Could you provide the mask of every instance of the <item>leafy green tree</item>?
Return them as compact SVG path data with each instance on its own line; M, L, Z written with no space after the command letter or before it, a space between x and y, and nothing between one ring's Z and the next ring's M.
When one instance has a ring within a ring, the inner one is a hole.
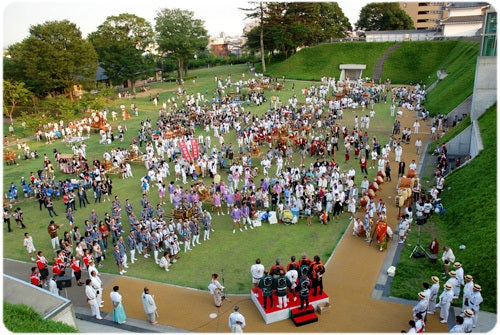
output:
M4 114L9 116L10 122L12 125L13 121L13 114L15 110L16 106L21 106L27 104L31 99L32 94L29 90L25 88L25 84L21 82L12 82L8 80L3 80L3 99L4 103L3 106L4 110Z
M370 3L366 5L361 9L359 18L355 25L356 25L357 29L369 31L401 30L414 29L413 21L409 15L403 10L397 2L384 2L382 3Z
M163 57L167 57L176 61L177 67L178 82L182 82L183 76L187 75L187 66L190 56L199 51L205 50L208 44L208 33L204 26L204 21L194 18L194 13L188 10L172 9L162 9L157 12L155 20L156 42L160 53Z
M152 26L145 19L132 14L121 14L117 16L110 16L98 27L96 32L91 33L88 38L90 40L98 54L100 66L104 69L106 74L114 85L118 85L128 80L131 82L131 89L134 94L136 91L135 83L138 79L148 77L154 70L155 65L153 59L148 53L152 46L154 41L154 32Z
M268 54L273 54L277 49L287 57L296 52L297 48L301 46L310 46L329 41L333 39L346 37L348 31L352 29L348 19L344 14L337 3L297 2L270 2L266 4L265 14L263 17L261 26L255 28L247 34L247 42L246 46L251 50L255 50L256 45L257 29L263 36L263 44ZM255 17L258 12L254 10L251 14Z
M4 76L9 79L14 79L19 82L24 82L27 89L41 97L49 95L65 94L72 100L72 85L79 84L90 87L95 80L97 68L97 55L92 45L86 40L82 38L82 33L76 25L66 20L62 21L48 21L42 24L31 26L29 31L30 35L21 42L13 45L8 49L9 61Z

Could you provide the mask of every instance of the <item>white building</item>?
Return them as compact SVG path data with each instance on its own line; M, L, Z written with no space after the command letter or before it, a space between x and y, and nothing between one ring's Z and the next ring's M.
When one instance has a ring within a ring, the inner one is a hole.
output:
M484 19L484 14L489 7L489 4L484 2L454 2L448 4L446 7L447 14L445 19L441 20L440 24L443 37L449 37L478 36L480 35Z

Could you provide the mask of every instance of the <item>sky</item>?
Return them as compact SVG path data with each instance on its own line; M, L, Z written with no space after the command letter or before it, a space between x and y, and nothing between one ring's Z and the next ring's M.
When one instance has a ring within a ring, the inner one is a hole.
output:
M96 31L98 26L104 22L108 16L117 15L124 13L131 13L144 18L154 25L154 19L158 10L164 8L190 10L194 12L194 18L203 20L209 35L214 37L223 32L230 36L241 35L244 25L250 21L245 18L245 12L238 8L250 8L248 1L236 0L151 0L104 0L54 1L32 0L28 1L14 0L2 0L2 6L3 21L2 28L2 46L5 48L15 43L21 42L25 38L29 36L29 29L31 25L41 24L47 21L59 21L67 19L79 27L85 39L89 33ZM360 9L370 1L364 0L342 0L337 2L352 26L358 20Z

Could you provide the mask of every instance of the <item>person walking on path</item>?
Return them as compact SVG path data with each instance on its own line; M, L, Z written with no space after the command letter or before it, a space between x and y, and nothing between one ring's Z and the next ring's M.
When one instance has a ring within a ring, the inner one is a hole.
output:
M101 315L100 316L99 304L97 300L97 296L96 292L92 286L92 281L90 278L86 280L86 285L85 292L87 299L87 301L91 308L91 314L97 318L95 319L101 320L103 319Z
M145 313L150 324L154 325L158 324L157 318L158 316L156 304L154 299L154 295L151 295L148 287L145 287L143 292L142 295L142 301Z
M119 290L119 286L115 286L114 285L113 290L110 294L110 298L112 302L113 306L113 313L112 320L118 324L122 324L126 322L126 316L122 301L122 295L118 292Z
M239 306L235 305L237 306L234 306L234 311L229 315L228 324L229 327L232 333L242 333L243 329L246 325L245 318L239 311Z
M33 254L36 250L32 237L27 231L24 235L25 236L23 244L32 262L33 261L34 263L35 259L33 258Z

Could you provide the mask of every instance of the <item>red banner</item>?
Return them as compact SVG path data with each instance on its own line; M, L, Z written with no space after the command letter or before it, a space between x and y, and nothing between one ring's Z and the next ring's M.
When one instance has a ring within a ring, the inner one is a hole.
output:
M183 156L187 161L191 161L191 157L189 151L185 142L184 141L180 141L182 142L179 142L179 146L181 150Z
M194 159L199 159L199 150L198 139L194 138L192 138L190 139L191 143L191 149L193 156Z

